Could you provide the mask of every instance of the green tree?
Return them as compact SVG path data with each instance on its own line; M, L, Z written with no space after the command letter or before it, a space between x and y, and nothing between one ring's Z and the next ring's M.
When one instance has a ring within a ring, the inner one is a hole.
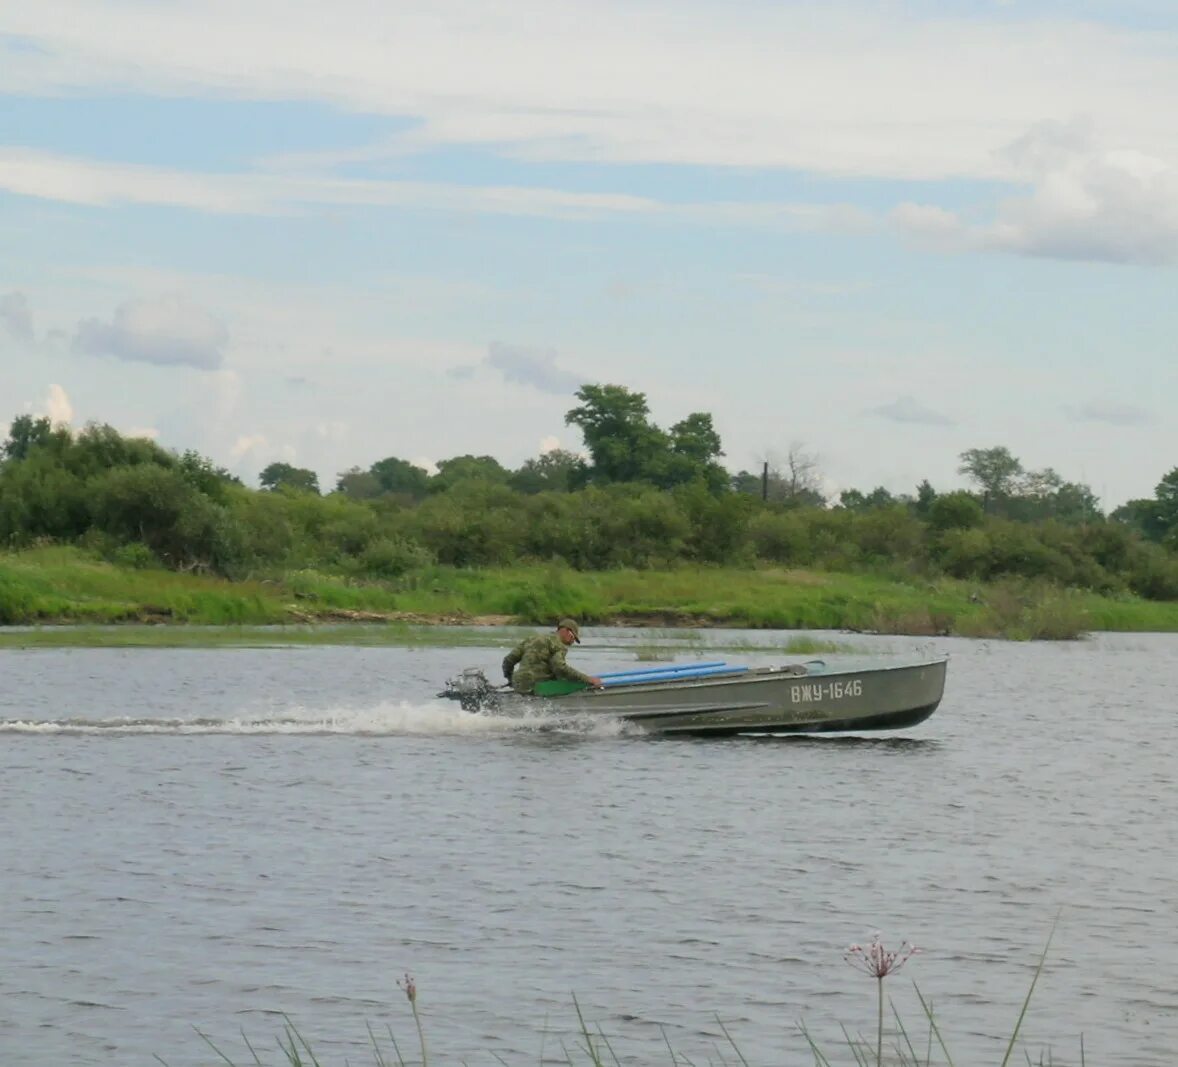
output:
M926 478L918 485L916 498L912 506L916 514L923 518L927 518L933 503L937 498L937 493Z
M113 468L94 478L87 486L95 526L124 542L137 542L145 545L160 559L176 568L198 567L222 570L233 555L233 525L226 510L193 487L179 470L152 464L137 464Z
M670 447L669 436L649 421L649 410L645 394L612 385L584 385L575 395L582 403L565 414L565 423L580 428L591 458L589 477L595 483L646 481L660 463L665 463Z
M690 559L702 562L725 564L747 562L751 559L752 547L749 538L749 519L754 510L759 510L756 501L748 495L728 492L720 494L711 491L704 481L697 480L674 490L675 499L690 523L690 531L686 539L685 550Z
M855 512L865 512L877 509L894 507L897 503L895 497L882 486L876 488L866 495L855 489L845 490L840 493L840 506L847 510Z
M692 413L671 427L669 441L670 447L666 473L660 484L667 488L699 482L715 495L728 490L730 476L718 461L723 454L721 439L714 427L712 416L706 413Z
M925 558L925 525L904 503L895 501L890 504L878 504L852 514L849 535L861 552L863 558L876 565L884 565L897 562L908 564Z
M125 436L107 424L89 423L76 436L71 447L63 452L63 460L71 470L83 477L88 478L116 468L146 464L169 468L175 467L179 461L176 456L148 438Z
M597 508L586 509L585 522L593 530L592 539L601 554L588 565L595 567L647 567L666 566L683 557L691 534L690 521L674 495L657 489L651 485L639 482L606 486L598 499Z
M1166 516L1156 498L1130 500L1113 511L1109 516L1110 520L1129 527L1150 541L1160 543L1164 538L1169 528L1166 524Z
M671 427L670 436L670 448L675 454L683 457L702 467L716 460L724 454L720 437L714 427L712 416L706 413L692 413Z
M494 566L508 563L518 558L525 532L520 521L520 497L504 485L497 485L483 479L462 479L446 492L434 493L408 515L405 531L407 539L428 547L440 563L459 567Z
M1066 482L1052 467L1039 471L1026 472L1018 478L1006 505L1009 518L1032 522L1053 519L1074 523L1092 522L1102 518L1098 500L1087 486Z
M986 449L971 449L961 453L958 473L966 475L981 488L983 496L982 503L983 511L990 512L994 504L1011 495L1023 470L1022 463L1003 446Z
M646 482L664 489L700 482L715 494L727 491L731 476L717 461L724 452L710 414L695 412L676 423L668 433L650 421L646 395L617 385L585 385L575 394L582 404L566 413L565 422L580 428L591 459L586 480L595 484Z
M295 467L285 462L273 462L259 473L259 482L263 489L271 491L282 489L319 494L318 476L309 469Z
M430 492L435 493L445 492L462 482L475 482L498 486L506 485L512 474L490 455L475 456L467 454L442 460L437 463L438 472L429 482Z
M178 459L177 468L186 481L211 499L225 504L230 486L242 487L241 480L222 467L215 465L212 461L192 450L186 450Z
M729 488L735 493L752 495L758 497L762 495L763 483L763 476L743 469L729 477Z
M928 521L931 528L938 531L976 528L982 524L984 514L981 504L968 492L961 490L938 496L933 502L929 511Z
M424 469L403 459L390 456L373 463L368 471L376 480L381 492L407 496L414 500L423 499L430 490L430 476Z
M527 460L511 477L509 483L511 487L522 493L533 494L544 492L568 492L581 484L587 475L587 469L584 460L576 453L560 449L553 449L536 458Z
M1162 530L1161 540L1168 541L1173 539L1178 528L1178 468L1174 468L1163 477L1155 489L1155 498L1157 502L1156 515L1157 526Z
M0 454L6 460L20 461L28 457L35 448L48 446L56 436L64 435L69 441L69 432L65 429L54 430L49 419L45 417L35 418L27 413L16 417L11 423L8 438L0 448Z
M370 500L380 496L384 490L376 476L369 471L363 471L357 465L337 475L335 491L353 500Z
M89 524L86 483L63 465L50 449L36 446L19 462L11 461L0 466L0 542L13 545L25 545L39 538L72 539L84 533Z

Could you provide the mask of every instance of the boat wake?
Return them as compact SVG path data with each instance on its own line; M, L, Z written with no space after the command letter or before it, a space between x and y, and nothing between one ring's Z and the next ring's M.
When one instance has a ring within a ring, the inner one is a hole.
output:
M620 720L593 715L565 715L560 717L533 713L515 716L471 713L449 703L381 704L371 708L345 708L324 713L322 709L295 709L281 715L236 715L228 717L161 718L132 716L44 718L0 718L0 735L65 736L179 736L260 735L384 737L445 735L466 736L550 733L590 737L616 737L643 732Z
M537 713L510 715L466 712L449 703L404 703L331 711L294 709L279 715L180 718L128 717L87 718L73 717L44 719L15 717L0 719L0 735L67 736L128 736L273 735L320 736L509 735L515 733L551 733L608 738L643 732L619 720L587 715L555 716Z

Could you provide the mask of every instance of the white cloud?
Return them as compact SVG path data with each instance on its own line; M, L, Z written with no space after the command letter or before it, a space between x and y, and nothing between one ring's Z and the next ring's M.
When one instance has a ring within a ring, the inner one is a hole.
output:
M50 384L46 404L47 415L53 425L71 425L74 417L74 409L71 401L64 388L58 384Z
M175 206L217 214L287 214L313 204L424 208L446 211L569 218L591 218L606 214L652 212L666 209L655 200L621 194L569 193L552 189L517 187L473 187L441 183L384 181L291 175L188 172L136 164L103 162L23 148L0 148L0 189L27 196L88 205L146 204ZM776 213L790 213L789 205L770 205Z
M1155 156L1107 143L1088 121L1039 124L1012 143L1001 153L1031 192L1001 200L992 221L972 222L934 205L905 203L893 210L890 217L899 230L920 244L946 251L985 248L1033 256L1122 263L1159 264L1178 261L1178 166Z
M860 232L872 226L871 218L850 204L754 203L667 203L648 197L614 193L585 193L530 186L485 186L262 173L197 173L137 164L111 163L29 149L0 147L0 189L26 196L92 206L133 205L165 205L215 214L240 215L281 215L305 212L315 207L338 206L423 209L451 213L590 220L612 217L646 217L708 225L771 227L790 232Z
M1036 186L1031 196L1007 199L999 206L997 222L987 231L986 244L1005 250L1059 258L1155 264L1178 260L1178 168L1156 157L1132 150L1100 147L1091 143L1077 145L1035 163L1030 171Z
M266 436L261 434L248 434L237 437L229 449L230 458L236 463L265 451L268 447L268 442Z
M189 366L206 370L216 370L222 364L229 335L224 323L206 311L175 295L129 301L118 307L111 323L92 318L80 321L73 341L74 351L92 355L110 356L122 360L169 366Z
M744 4L737 19L725 5L610 0L521 0L492 9L476 0L339 0L328 7L267 1L183 0L148 7L91 0L59 0L5 11L6 28L30 42L0 62L0 91L41 94L94 89L152 94L322 101L343 109L416 119L411 133L384 146L387 155L432 145L484 145L527 158L794 168L812 172L933 179L951 176L1004 177L1006 164L995 152L1035 122L1088 114L1100 128L1119 130L1137 150L1173 157L1178 121L1176 110L1148 103L1178 99L1174 34L1154 27L1141 31L1057 18L905 17L869 4Z
M27 43L0 60L0 92L49 93L111 90L171 96L324 102L342 109L408 119L406 131L367 144L263 158L259 172L206 173L77 158L21 147L0 148L0 190L83 205L161 204L220 214L280 214L341 205L574 219L638 217L704 224L845 232L870 230L874 219L852 204L666 202L646 196L513 186L492 187L337 176L334 169L452 145L473 145L519 159L780 168L815 174L929 180L965 178L1017 183L1029 192L1002 200L993 218L965 217L919 199L898 206L890 219L901 232L936 250L993 249L1034 256L1153 263L1178 259L1178 110L1155 102L1178 99L1178 33L1050 18L980 17L898 18L868 4L749 5L737 20L721 5L605 0L518 0L493 12L474 0L340 0L328 10L273 1L183 0L145 10L107 0L63 0L5 13L5 28Z

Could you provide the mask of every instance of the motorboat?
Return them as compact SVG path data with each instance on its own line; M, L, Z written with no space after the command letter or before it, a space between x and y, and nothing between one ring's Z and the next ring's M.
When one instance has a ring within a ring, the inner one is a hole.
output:
M495 688L481 669L471 668L448 680L439 696L456 700L471 712L508 712L532 709L564 715L587 715L622 719L659 734L726 735L745 733L812 733L898 730L914 726L930 718L943 698L948 656L914 663L832 668L821 660L775 666L740 666L721 661L659 666L602 674L600 688L558 679L538 683L534 694L518 694L508 687Z

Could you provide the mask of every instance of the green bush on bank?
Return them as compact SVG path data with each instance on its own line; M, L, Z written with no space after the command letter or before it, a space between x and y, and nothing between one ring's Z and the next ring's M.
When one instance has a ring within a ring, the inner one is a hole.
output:
M1127 525L1098 518L1084 522L1020 521L985 514L976 497L964 492L947 493L919 506L886 498L871 506L799 506L798 499L773 502L699 481L659 488L647 482L590 484L575 491L519 491L475 457L424 493L385 492L370 499L284 487L252 491L192 452L179 457L148 441L125 439L108 427L90 427L75 436L36 423L23 427L27 436L9 441L0 468L0 546L19 551L42 544L73 545L121 570L150 575L151 586L167 586L158 571L271 585L259 602L253 592L201 592L217 601L204 607L164 587L140 598L123 578L111 598L72 595L59 588L37 591L10 577L2 609L8 621L67 617L166 617L282 618L282 598L340 609L414 611L407 601L420 600L424 611L506 614L530 621L566 611L597 617L626 612L682 616L756 626L843 627L937 633L972 625L979 632L1065 633L1086 618L1064 591L1165 602L1178 600L1178 555ZM660 604L651 594L665 583L644 580L635 595L587 580L587 575L689 571L694 590ZM983 587L1022 582L1030 594L990 596L988 615L973 602L939 604L927 591L947 580ZM820 596L784 594L763 575L773 568L849 577L845 594L829 583ZM499 580L443 595L454 571L513 571L530 576L500 589ZM324 587L312 601L296 576L320 574ZM873 576L894 587L880 595L864 594ZM720 586L702 576L713 567L727 574ZM1102 608L1091 618L1120 619L1124 612ZM924 592L897 592L909 584Z

